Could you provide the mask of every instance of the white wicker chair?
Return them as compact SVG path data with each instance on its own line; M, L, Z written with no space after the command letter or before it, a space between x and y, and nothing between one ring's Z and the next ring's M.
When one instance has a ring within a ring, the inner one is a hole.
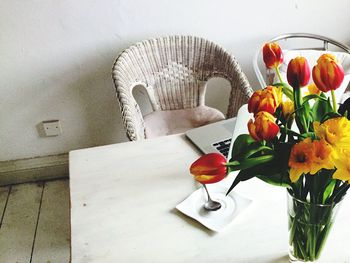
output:
M187 129L223 119L224 115L217 110L204 105L206 82L213 77L222 77L228 80L232 87L230 95L227 117L234 117L241 105L245 103L253 92L246 77L235 58L217 45L207 40L191 36L171 36L167 37L147 40L136 44L123 51L115 61L112 74L127 136L131 140L139 140L155 136L166 135L170 133L182 132ZM152 107L154 111L143 118L139 107L132 94L132 89L139 84L146 88ZM163 126L170 125L179 121L188 122L177 129L166 129L157 133L148 132L153 129L149 125L161 122ZM205 120L206 116L210 116L209 120ZM189 120L192 116L196 120Z

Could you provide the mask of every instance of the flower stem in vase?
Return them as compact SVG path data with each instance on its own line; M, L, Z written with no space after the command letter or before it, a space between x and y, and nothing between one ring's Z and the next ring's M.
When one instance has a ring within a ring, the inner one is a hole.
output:
M315 262L320 256L334 220L334 217L338 208L338 203L336 206L334 203L328 204L315 204L300 200L294 197L289 194L288 198L289 230L290 262Z

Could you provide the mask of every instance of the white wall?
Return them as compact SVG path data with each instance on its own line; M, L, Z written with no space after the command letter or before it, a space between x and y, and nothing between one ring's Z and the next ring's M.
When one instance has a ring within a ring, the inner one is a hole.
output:
M284 1L276 0L265 1L205 0L143 0L1 0L0 8L0 161L62 153L74 149L119 142L126 140L121 123L118 106L114 93L114 88L110 77L111 67L118 52L137 41L156 36L171 34L190 34L205 37L223 46L236 56L253 86L257 86L257 81L253 73L251 61L256 48L264 41L276 35L287 32L307 32L325 35L350 44L349 26L350 22L350 2L346 0L331 1L303 0ZM62 121L63 135L53 138L40 138L36 127L42 120L58 119ZM221 105L221 98L217 97L211 103Z

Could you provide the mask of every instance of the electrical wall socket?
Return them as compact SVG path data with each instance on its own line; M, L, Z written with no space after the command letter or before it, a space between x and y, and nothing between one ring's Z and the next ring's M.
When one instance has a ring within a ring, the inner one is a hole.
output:
M61 125L59 120L50 120L46 121L43 121L42 124L42 128L44 135L45 136L47 137L56 136L60 135L62 132Z

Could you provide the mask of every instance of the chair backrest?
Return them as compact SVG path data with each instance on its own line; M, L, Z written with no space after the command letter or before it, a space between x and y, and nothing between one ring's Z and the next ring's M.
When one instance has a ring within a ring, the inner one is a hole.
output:
M308 59L310 59L308 56L308 50L310 55L315 61L314 55L320 55L314 51L342 51L334 53L338 53L338 61L340 57L340 60L346 64L350 64L349 59L350 61L350 47L337 41L330 38L324 36L306 33L290 33L288 34L284 34L273 38L266 43L275 42L287 41L291 39L310 40L314 40L319 43L311 43L319 46L308 47L304 42L304 46L299 46L291 48L288 48L288 50L284 50L284 53L290 52L291 55L295 56L295 54L304 56ZM256 51L253 61L253 65L255 73L262 88L264 88L268 85L272 84L274 77L274 70L269 70L264 67L259 66L259 62L263 60L261 58L262 46ZM265 68L262 71L261 68Z
M161 38L147 40L136 44L123 51L117 58L113 67L113 77L125 127L129 139L136 140L145 138L145 127L140 109L132 95L132 89L138 85L144 86L147 91L153 110L170 110L192 108L204 105L206 82L213 77L222 77L227 79L232 86L227 117L235 116L240 106L251 96L252 90L247 79L235 58L216 44L202 38L191 36L169 36Z

